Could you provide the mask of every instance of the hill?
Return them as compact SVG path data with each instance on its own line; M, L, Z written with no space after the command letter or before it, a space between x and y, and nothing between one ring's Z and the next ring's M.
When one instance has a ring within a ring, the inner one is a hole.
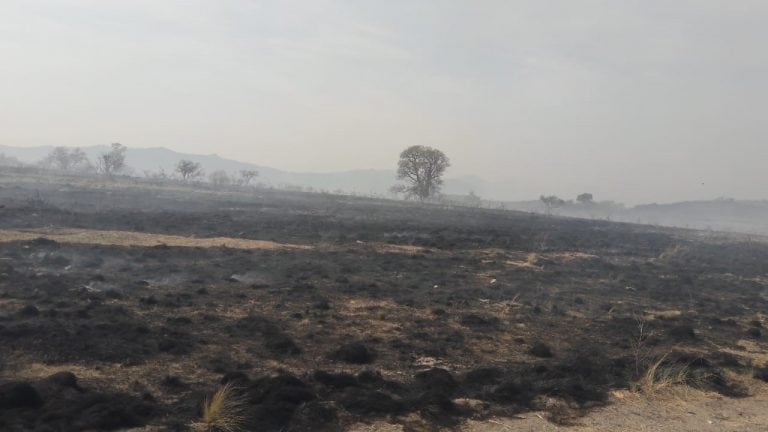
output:
M127 147L126 163L138 176L146 172L155 172L161 170L171 173L176 163L183 158L201 164L206 173L221 170L231 173L236 173L241 170L257 169L260 174L258 181L270 186L299 186L305 188L311 187L317 190L339 191L361 194L375 195L388 194L389 189L395 181L395 170L364 169L335 172L292 172L255 164L224 158L214 154L202 155L179 152L162 147L142 148ZM446 178L444 190L449 194L465 195L471 191L481 194L494 192L494 185L477 177L471 176ZM55 147L51 146L27 147L0 146L0 154L17 159L22 162L33 164L45 157ZM80 147L93 162L100 154L108 150L108 145Z

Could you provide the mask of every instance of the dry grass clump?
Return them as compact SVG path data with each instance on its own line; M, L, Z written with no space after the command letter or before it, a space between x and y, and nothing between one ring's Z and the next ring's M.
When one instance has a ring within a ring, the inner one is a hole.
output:
M202 406L202 418L200 422L193 425L193 429L202 432L237 432L241 430L245 422L244 406L245 402L238 389L230 383L226 383L219 388L211 397L206 397Z
M681 389L685 392L691 383L689 370L688 366L682 365L665 365L664 362L667 357L666 353L665 355L653 362L648 368L638 381L634 383L632 390L640 392L648 396L654 396L665 390L670 390L675 387Z

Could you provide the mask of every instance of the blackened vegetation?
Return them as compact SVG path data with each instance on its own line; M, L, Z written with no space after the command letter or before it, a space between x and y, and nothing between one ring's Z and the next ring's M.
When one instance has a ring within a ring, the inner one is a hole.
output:
M253 338L261 336L263 348L274 354L284 356L294 356L300 354L301 350L296 344L291 337L281 330L278 325L265 318L257 316L249 316L239 320L233 325L229 329L230 334Z
M0 209L0 228L53 226L144 231L201 237L226 236L315 245L314 251L72 245L43 238L0 245L0 430L110 430L150 424L182 430L199 418L200 402L222 382L233 382L245 398L248 431L334 431L352 422L385 419L400 423L416 415L436 428L457 426L463 419L551 409L552 398L579 413L606 403L610 389L629 388L655 360L664 357L660 367L687 368L691 385L732 397L744 397L748 392L728 378L735 373L768 381L767 365L754 362L744 344L765 350L765 322L759 311L768 310L768 248L764 242L708 238L687 231L479 210L444 209L365 200L263 191L256 197L195 199L166 192L69 190L51 196L49 207L30 209L18 189L0 189L7 207ZM29 361L64 369L70 365L114 372L87 379L68 374L17 380ZM427 248L396 250L382 248L378 243Z
M194 338L182 329L173 329L161 326L149 326L137 319L135 315L124 308L90 302L84 307L73 307L68 304L60 303L44 310L42 316L23 314L27 319L10 321L0 329L0 339L7 350L38 351L42 361L55 364L76 361L92 363L101 362L122 362L128 364L140 363L162 353L181 355L188 354L194 345Z
M35 382L19 381L11 381L0 385L0 429L7 431L54 431L109 430L122 429L144 425L156 412L152 404L135 396L117 393L104 393L78 384L77 376L68 372L60 372Z
M366 345L357 342L343 345L331 353L331 358L342 362L354 364L367 364L373 362L375 355Z
M611 370L599 372L590 366L565 363L552 366L551 370L540 366L520 365L506 369L481 369L469 371L462 377L440 368L432 368L417 373L406 381L390 381L374 370L366 370L357 376L345 373L336 373L318 370L307 376L296 376L285 372L253 380L238 376L237 384L249 403L249 427L265 430L339 430L339 406L349 414L362 419L387 418L416 411L430 421L443 426L456 425L463 417L488 415L453 402L458 398L469 398L481 400L497 406L498 412L510 414L528 409L542 408L537 401L537 397L554 395L583 406L596 406L605 402ZM307 415L315 416L307 423Z

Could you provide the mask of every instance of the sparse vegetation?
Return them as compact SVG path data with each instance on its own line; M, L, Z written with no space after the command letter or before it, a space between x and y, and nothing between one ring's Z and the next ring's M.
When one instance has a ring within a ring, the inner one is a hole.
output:
M540 196L540 200L544 206L546 214L551 214L557 209L565 205L565 201L558 197L554 195L546 196Z
M469 191L471 192L463 199L463 204L468 207L477 208L481 207L482 203L482 198L473 191Z
M154 183L159 185L171 179L171 176L166 172L164 168L160 167L157 171L143 171L144 178L151 180Z
M668 353L652 362L638 381L633 385L634 390L642 392L645 395L651 397L657 395L661 392L666 390L670 390L676 387L685 392L689 383L689 371L688 366L681 364L666 364Z
M630 343L634 361L635 375L640 377L643 366L647 363L650 352L647 346L647 341L650 334L646 321L641 317L636 317L635 319L637 323L637 332L635 336L631 338Z
M216 188L224 188L232 184L232 180L226 172L222 170L218 170L213 172L209 175L209 180L212 185Z
M79 148L55 147L46 157L39 162L39 165L45 168L53 169L63 171L88 172L94 169L84 152Z

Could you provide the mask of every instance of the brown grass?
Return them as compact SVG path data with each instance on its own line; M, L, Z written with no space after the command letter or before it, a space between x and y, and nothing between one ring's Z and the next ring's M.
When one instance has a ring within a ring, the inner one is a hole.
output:
M212 432L237 432L241 430L245 422L244 407L244 401L237 388L230 383L226 383L219 388L210 398L206 398L202 407L202 418L200 423L196 423L193 428L199 431Z
M177 247L225 247L237 249L312 249L312 246L278 243L270 241L223 237L199 238L128 231L74 229L32 229L30 230L0 230L0 243L19 241L27 241L42 237L62 243L101 245L132 246L148 247L161 245Z
M689 369L687 366L675 365L663 365L668 355L666 354L651 364L639 381L635 383L634 390L641 392L647 396L654 396L665 390L669 390L675 387L687 391L689 383Z
M47 229L41 228L34 229L0 229L0 243L33 240L39 238L44 238L66 244L151 247L156 246L183 247L201 247L205 248L224 247L235 249L260 250L286 249L293 250L310 250L317 249L315 246L283 243L261 240L226 237L206 237L202 238L129 231L101 230L66 228ZM361 243L365 247L370 247L376 253L389 253L412 254L424 252L426 248L416 246L379 243ZM331 245L321 245L322 250L335 250Z

